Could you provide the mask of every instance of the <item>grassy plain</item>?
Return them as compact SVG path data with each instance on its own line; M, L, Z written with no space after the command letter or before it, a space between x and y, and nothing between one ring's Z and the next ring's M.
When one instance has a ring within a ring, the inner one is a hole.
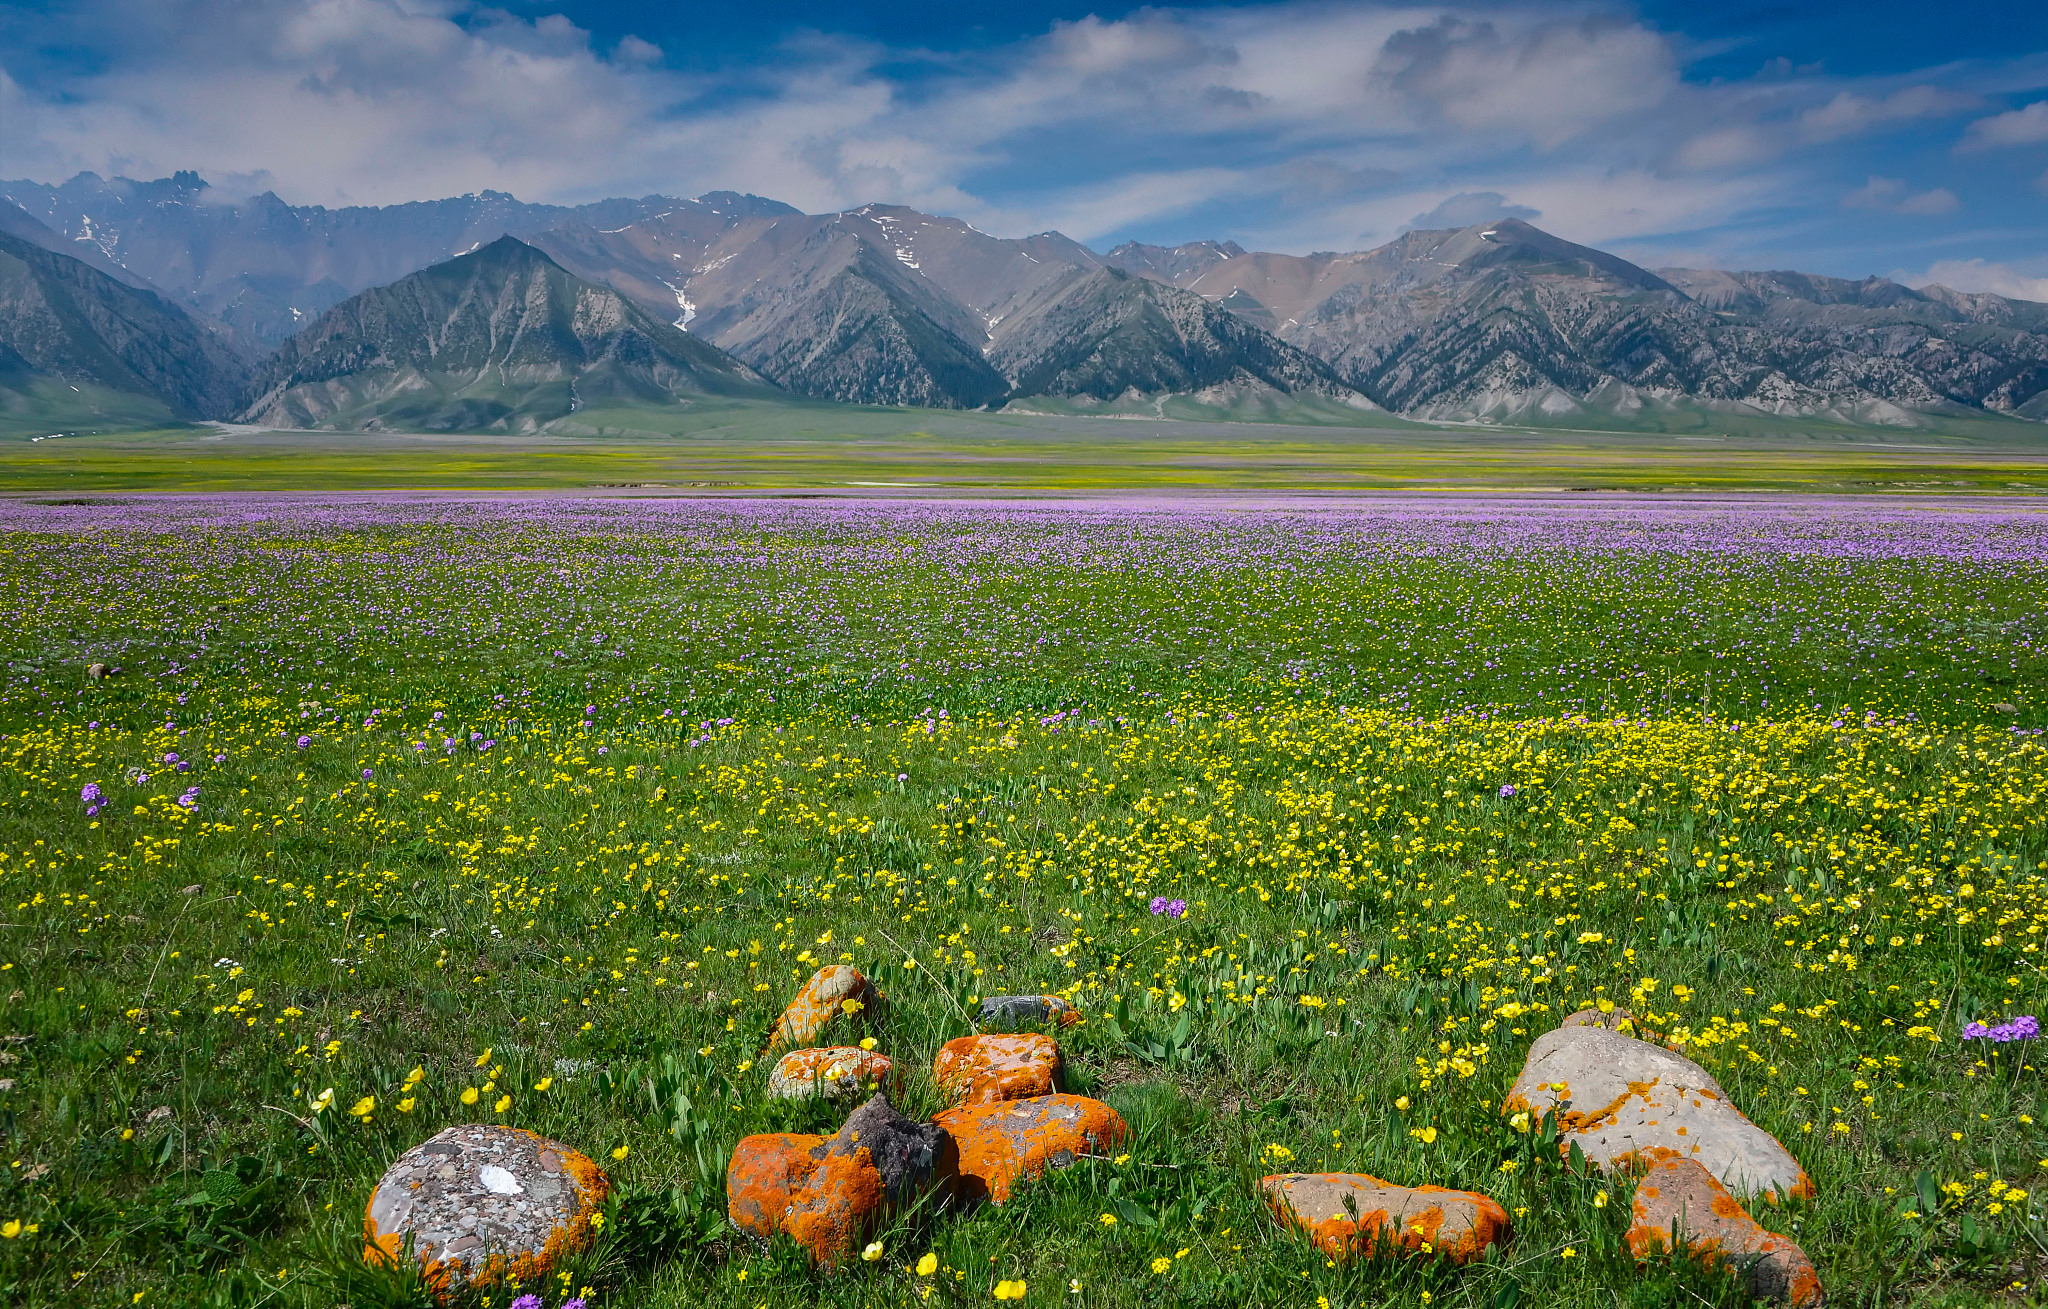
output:
M7 680L0 706L0 1135L0 1301L42 1305L328 1306L418 1303L419 1288L360 1271L360 1206L393 1156L451 1121L509 1121L573 1143L605 1162L622 1189L602 1248L531 1293L604 1305L980 1305L1007 1279L1039 1305L1735 1304L1732 1285L1696 1268L1628 1260L1626 1183L1577 1175L1502 1121L1498 1105L1532 1038L1581 1005L1612 999L1690 1050L1813 1175L1817 1199L1759 1213L1811 1253L1836 1304L2005 1304L2036 1298L2048 1149L2032 1048L1963 1040L1965 1022L2040 1011L2047 902L2048 517L2033 501L1920 511L1893 501L1700 504L1480 500L1162 510L1154 503L442 502L304 497L99 501L0 510ZM908 1072L907 1110L938 1107L924 1070L982 994L1060 990L1088 1015L1064 1036L1071 1088L1108 1099L1136 1130L1127 1161L1086 1161L1023 1189L1007 1208L909 1217L882 1234L884 1257L829 1276L719 1233L718 1153L745 1132L835 1125L832 1111L765 1102L762 1038L803 975L838 959L859 963L893 1002L877 1038ZM1504 1256L1474 1268L1330 1264L1260 1211L1261 1173L1326 1168L1487 1191L1516 1215ZM1148 911L1155 895L1189 902L1177 923Z
M841 406L720 404L691 410L588 413L572 429L529 436L318 433L196 428L0 441L0 489L39 492L122 490L180 491L415 488L516 489L641 486L776 489L883 485L985 491L1103 490L1116 488L1386 490L1536 489L1999 493L2048 491L2048 428L2015 421L1957 421L1935 432L1770 423L1666 433L1428 425L1357 414L1318 425L875 409Z

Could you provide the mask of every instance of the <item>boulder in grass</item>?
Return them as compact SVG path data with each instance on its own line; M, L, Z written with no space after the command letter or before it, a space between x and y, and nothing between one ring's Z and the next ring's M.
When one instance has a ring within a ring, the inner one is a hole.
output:
M1558 1028L1537 1038L1503 1106L1505 1112L1527 1111L1537 1117L1555 1113L1566 1149L1575 1142L1589 1160L1610 1171L1643 1167L1664 1159L1695 1158L1736 1195L1772 1199L1812 1196L1813 1183L1783 1144L1742 1115L1712 1076L1684 1055L1599 1026L1577 1025Z
M958 1159L950 1137L936 1125L915 1123L895 1111L884 1094L877 1094L853 1113L834 1137L774 1133L743 1138L736 1147L728 1172L728 1216L736 1230L766 1242L779 1232L787 1232L819 1263L830 1267L843 1262L876 1223L952 1177Z
M769 1074L768 1093L771 1098L806 1099L821 1096L840 1100L890 1086L895 1072L890 1057L854 1047L825 1047L791 1051L779 1060Z
M1795 1307L1818 1305L1822 1298L1822 1288L1811 1261L1794 1242L1763 1229L1704 1165L1694 1160L1671 1158L1653 1163L1638 1183L1626 1240L1631 1252L1640 1262L1677 1249L1703 1261L1729 1264L1741 1276L1751 1296L1779 1301Z
M1484 1195L1432 1186L1405 1188L1364 1174L1279 1174L1261 1179L1262 1192L1277 1217L1308 1232L1318 1248L1333 1259L1410 1253L1433 1254L1459 1264L1470 1263L1509 1234L1509 1217L1501 1205Z
M872 1020L878 1017L883 997L864 974L850 965L828 965L817 970L777 1020L768 1045L768 1052L809 1045L833 1019L842 1015L864 1014Z
M1066 1028L1080 1021L1080 1014L1062 997L1051 995L1002 995L985 997L978 1008L977 1024L987 1030L1003 1031L1031 1025L1055 1025Z
M533 1281L558 1261L591 1245L593 1217L610 1191L609 1181L593 1161L567 1146L522 1129L480 1124L451 1127L405 1152L387 1169L365 1207L366 1261L383 1262L403 1259L408 1246L435 1288L444 1292L511 1279Z
M1129 1129L1115 1109L1094 1099L1074 1095L1054 1094L1025 1099L965 1105L936 1114L933 1121L949 1133L958 1150L958 1195L965 1200L989 1199L999 1206L1006 1202L1016 1181L1039 1175L1048 1168L1065 1168L1082 1156L1107 1154L1128 1139Z
M1052 1038L1038 1033L986 1034L958 1038L945 1044L934 1059L933 1078L943 1092L956 1103L990 1103L1053 1094L1060 1065L1060 1051Z

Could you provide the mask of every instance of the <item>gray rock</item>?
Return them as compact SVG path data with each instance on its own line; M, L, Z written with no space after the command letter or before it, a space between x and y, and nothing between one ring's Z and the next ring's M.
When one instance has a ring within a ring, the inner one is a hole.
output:
M371 1197L364 1219L369 1246L394 1259L401 1256L410 1237L413 1255L437 1278L458 1282L482 1281L499 1272L529 1277L555 1255L586 1247L592 1234L589 1220L609 1190L608 1180L590 1159L566 1146L524 1130L481 1124L452 1127L402 1154L385 1173Z
M1007 1031L1021 1026L1058 1024L1065 1027L1079 1018L1071 1006L1061 997L1044 995L999 995L983 998L976 1021L984 1030Z
M957 1154L947 1130L934 1124L910 1121L893 1107L886 1093L878 1092L850 1114L837 1136L811 1152L820 1160L835 1154L845 1155L864 1148L883 1181L886 1200L894 1205L916 1197L943 1175L951 1173Z
M1527 1110L1538 1117L1555 1113L1566 1143L1576 1143L1589 1160L1609 1171L1645 1166L1666 1158L1696 1159L1737 1196L1811 1197L1812 1183L1791 1153L1775 1138L1746 1118L1709 1073L1682 1054L1601 1027L1575 1024L1545 1033L1533 1042L1521 1073L1504 1100L1504 1112Z

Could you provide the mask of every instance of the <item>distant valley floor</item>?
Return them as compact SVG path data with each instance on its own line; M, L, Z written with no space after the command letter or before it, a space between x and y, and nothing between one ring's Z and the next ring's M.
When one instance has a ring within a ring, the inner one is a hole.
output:
M587 414L589 435L514 436L281 431L222 426L0 440L0 492L179 491L396 489L841 490L1015 492L1130 489L1370 491L1374 490L1767 491L2013 494L2048 493L2048 429L2033 438L2030 424L1977 424L1949 433L1820 428L1759 434L1655 434L1416 424L1395 420L1348 428L848 408L736 405L696 411L672 432L649 430L646 411Z

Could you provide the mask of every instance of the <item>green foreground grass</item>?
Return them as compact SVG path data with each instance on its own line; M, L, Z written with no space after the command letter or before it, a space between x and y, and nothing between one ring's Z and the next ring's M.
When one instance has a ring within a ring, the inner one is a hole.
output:
M2048 491L2048 438L2027 422L1959 421L1933 433L1777 423L1669 434L1430 426L1381 417L1321 426L912 411L793 405L719 405L674 413L627 411L578 415L577 433L528 436L306 433L198 428L0 441L0 489L35 492L358 489L761 488L876 486L987 490L1209 489L1430 490L1468 489L1885 491L2005 494Z
M1702 1268L1628 1260L1626 1180L1583 1176L1501 1118L1500 1101L1533 1037L1582 1004L1613 1000L1691 1051L1811 1172L1818 1198L1758 1214L1813 1255L1835 1304L2032 1301L2048 1149L2032 1052L1962 1040L1964 1022L2039 1011L2048 907L2042 567L1938 558L1308 546L1286 522L980 522L973 515L725 518L703 505L687 530L602 511L540 519L425 507L335 518L223 502L186 520L109 518L12 531L0 543L9 679L0 709L0 1134L0 1300L41 1305L333 1306L421 1303L420 1287L359 1264L361 1205L395 1154L453 1121L507 1121L570 1142L606 1164L620 1188L601 1247L527 1292L607 1306L977 1305L1015 1279L1032 1305L1736 1304L1733 1284ZM870 972L891 1000L872 1033L906 1072L908 1113L940 1107L925 1070L983 994L1060 990L1088 1015L1063 1035L1069 1088L1107 1099L1134 1128L1127 1160L1091 1160L1027 1186L1007 1208L895 1217L876 1259L830 1275L721 1231L720 1157L746 1132L834 1128L838 1110L763 1099L767 1027L811 968L845 959ZM1488 1192L1515 1214L1514 1240L1483 1266L1332 1265L1265 1215L1254 1189L1263 1172L1331 1168ZM1189 902L1178 922L1149 911L1158 896Z

